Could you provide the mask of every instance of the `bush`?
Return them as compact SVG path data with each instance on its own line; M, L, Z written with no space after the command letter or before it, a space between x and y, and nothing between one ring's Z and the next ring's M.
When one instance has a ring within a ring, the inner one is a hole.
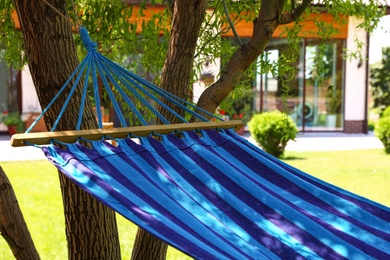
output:
M297 132L297 128L295 124L291 118L284 114L279 111L274 111L270 112L267 112L253 116L251 120L249 121L248 126L251 134L259 146L263 148L266 152L274 156L279 158L284 152L286 146L289 140L295 139Z
M379 140L383 143L385 150L386 153L390 154L390 116L386 116L388 117L383 117L378 120L375 127L375 136L379 138Z
M382 48L382 60L380 65L371 69L370 77L371 83L371 92L373 99L373 107L377 108L382 109L390 105L390 76L389 72L390 68L390 47Z
M389 117L390 115L390 106L389 106L382 112L381 117Z

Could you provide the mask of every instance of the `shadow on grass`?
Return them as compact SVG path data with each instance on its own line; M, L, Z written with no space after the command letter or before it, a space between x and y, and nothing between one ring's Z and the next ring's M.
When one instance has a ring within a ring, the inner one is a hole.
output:
M306 159L305 157L291 156L285 156L281 158L282 160L286 161L301 160L306 160Z

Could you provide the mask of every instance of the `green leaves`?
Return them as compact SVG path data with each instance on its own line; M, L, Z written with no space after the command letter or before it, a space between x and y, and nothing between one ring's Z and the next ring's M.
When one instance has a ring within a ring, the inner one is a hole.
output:
M12 4L12 0L2 0L0 3L0 59L4 60L12 67L16 69L20 68L24 65L26 61L26 57L22 55L22 51L24 47L23 39L21 33L15 29L15 23L12 16L14 9Z
M375 126L375 135L383 144L385 149L385 153L390 154L390 116L386 116L388 117L383 117L378 120Z
M276 157L280 157L284 152L285 147L289 140L294 140L297 134L297 129L292 119L285 114L276 110L271 112L267 112L253 116L251 120L248 124L251 135L260 146L268 153Z
M68 12L72 21L78 21L86 27L91 34L91 38L99 44L99 51L112 60L118 61L125 67L134 71L141 76L147 76L158 84L162 68L164 64L170 33L171 14L170 9L174 0L154 0L150 1L142 0L133 5L127 4L120 0L78 0L70 1L62 0L68 2ZM197 44L197 50L193 67L192 82L196 82L205 64L217 63L221 60L222 68L227 62L238 47L235 39L225 38L224 33L228 32L229 26L222 1L210 1ZM314 22L318 29L315 33L324 40L324 46L319 48L316 58L316 75L319 81L329 73L326 62L321 58L326 52L326 40L336 33L335 27L321 20L321 12L325 11L334 15L335 22L345 22L344 15L354 16L360 19L360 27L370 31L375 27L383 13L385 8L378 8L378 0L372 0L363 6L362 1L324 0L322 6L312 6L307 9L307 14L314 13ZM244 95L253 85L252 81L256 74L270 73L281 81L283 93L287 97L289 93L288 81L296 75L296 67L302 42L300 35L304 21L303 17L284 32L283 37L287 37L289 48L282 51L278 60L267 60L264 52L251 67L245 71L245 75L222 107L226 107L236 99ZM22 55L24 46L21 32L16 30L11 15L13 9L12 0L3 0L0 4L0 45L3 49L0 54L11 66L19 68L25 64L27 56ZM241 21L247 21L250 25L256 17L261 4L261 0L224 0L234 27ZM362 42L355 40L358 51L348 53L348 57L358 59L362 58L361 53ZM281 8L288 13L301 2L285 1L285 6ZM157 7L160 9L147 18L147 8ZM85 53L82 47L78 47L81 58ZM75 36L77 46L81 45L80 40ZM247 42L249 38L240 38L243 43ZM220 75L216 75L216 81Z
M168 8L172 4L172 0L154 0L150 1L142 0L135 5L124 4L122 0L74 0L75 6L71 5L73 1L67 1L69 17L74 21L79 20L88 30L95 41L99 42L100 50L106 55L117 58L139 52L150 52L158 56L153 59L147 55L143 57L141 62L154 72L161 71L165 56L166 44L169 34L170 15ZM212 60L223 56L227 58L232 51L220 38L224 28L229 28L221 1L209 1L209 11L205 19L204 25L200 35L197 57L204 56ZM3 0L0 4L0 10L1 46L6 50L2 55L13 67L20 67L26 60L20 58L24 46L20 32L16 31L11 15L13 9L12 0ZM377 24L384 11L384 8L378 8L379 1L371 0L368 4L362 5L361 1L323 1L327 12L334 14L336 18L343 14L356 16L362 22L359 26L367 30L372 30ZM242 1L226 0L226 5L234 25L243 20L250 22L254 20L259 9L261 1L246 0ZM137 22L142 21L146 13L145 10L151 5L166 4L167 8L162 12L154 14L151 20L140 22L143 31L138 33L136 21L130 22L128 18L132 16L137 16ZM336 31L331 25L323 23L319 19L315 21L319 29L318 34L324 38L328 38ZM293 27L286 32L294 50L297 34L301 29L300 23L296 23ZM292 6L288 0L284 9L288 12ZM199 69L204 60L200 59L195 68ZM317 13L319 9L312 6L311 13ZM78 18L74 17L77 11Z
M390 66L390 48L383 48L383 57L380 66L375 67L371 69L371 73L370 77L371 81L371 91L373 98L374 103L373 106L374 108L378 108L383 111L387 106L390 106L390 72L389 74Z

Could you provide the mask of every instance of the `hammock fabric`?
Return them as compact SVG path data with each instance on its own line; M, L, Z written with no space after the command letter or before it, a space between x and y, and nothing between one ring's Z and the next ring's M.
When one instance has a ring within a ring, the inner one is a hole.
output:
M132 222L176 248L197 259L390 259L390 209L319 180L274 158L230 130L205 130L183 133L182 139L173 134L164 136L161 142L151 137L140 138L140 145L128 138L117 140L119 146L113 146L106 141L91 141L92 150L78 143L67 144L65 149L54 146L42 147L45 154L52 163L85 190Z

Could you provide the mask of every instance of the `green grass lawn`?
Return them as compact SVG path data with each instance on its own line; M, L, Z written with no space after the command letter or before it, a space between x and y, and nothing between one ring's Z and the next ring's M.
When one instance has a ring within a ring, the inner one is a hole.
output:
M67 259L67 248L65 239L63 211L59 186L58 176L55 168L49 163L45 161L35 161L31 162L14 162L0 163L12 184L31 234L42 259ZM314 152L286 152L284 161L319 178L390 207L390 156L385 154L383 150L365 150L360 151ZM129 259L137 228L131 223L118 215L118 222L123 259ZM0 259L13 259L12 254L4 239L0 238ZM168 252L168 259L191 259L174 249L170 248Z
M60 187L56 168L47 161L27 161L23 162L0 162L1 166L7 175L13 187L23 214L39 254L42 260L60 260L67 259L67 247L66 243L63 210ZM130 259L132 247L137 229L135 225L121 216L117 214L118 225L122 254L122 259ZM0 260L13 259L12 253L4 239L0 235ZM168 255L167 259L178 260L187 259L191 258L176 250L170 247L168 251Z
M286 152L284 161L289 164L301 170L317 177L325 181L390 207L390 156L382 150L373 149L373 150L342 151L326 152Z

